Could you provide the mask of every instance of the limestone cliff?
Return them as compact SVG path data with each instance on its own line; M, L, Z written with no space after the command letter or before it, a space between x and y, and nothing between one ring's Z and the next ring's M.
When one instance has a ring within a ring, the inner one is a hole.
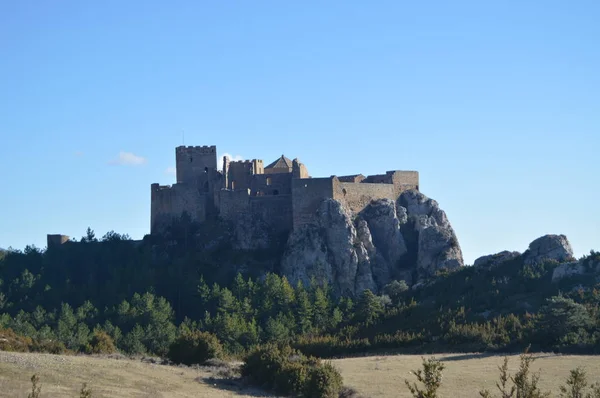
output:
M410 284L421 278L434 275L436 271L442 268L454 269L463 265L462 253L455 234L444 211L440 209L438 203L417 191L405 191L396 202L388 199L373 201L361 213L353 214L338 201L331 199L323 200L315 215L314 223L302 227L292 232L287 242L285 252L281 261L281 272L294 283L299 280L308 283L313 277L321 281L327 281L338 294L356 294L366 289L378 291L393 279L404 279Z

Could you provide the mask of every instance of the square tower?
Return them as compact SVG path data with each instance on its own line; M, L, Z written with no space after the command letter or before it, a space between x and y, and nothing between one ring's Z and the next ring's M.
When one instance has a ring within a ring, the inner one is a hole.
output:
M206 176L217 169L217 163L216 146L180 146L176 148L176 171L177 183L184 183L197 184L201 181L208 181Z

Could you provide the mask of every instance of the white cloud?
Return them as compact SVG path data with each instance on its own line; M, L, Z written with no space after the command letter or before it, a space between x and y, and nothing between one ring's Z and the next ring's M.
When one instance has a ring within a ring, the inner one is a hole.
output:
M230 161L239 161L244 160L244 157L240 155L236 155L234 156L229 153L223 153L218 159L217 166L218 170L222 170L222 161L224 156L228 157Z
M174 167L167 167L165 171L165 174L170 175L176 175L176 168Z
M109 163L115 165L124 165L137 166L145 164L147 161L147 159L141 156L136 155L130 152L121 151L116 159L111 160Z

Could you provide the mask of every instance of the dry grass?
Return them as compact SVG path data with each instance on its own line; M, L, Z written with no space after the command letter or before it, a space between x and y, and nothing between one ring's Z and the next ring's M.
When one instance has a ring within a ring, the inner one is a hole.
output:
M343 375L345 384L354 388L359 392L369 397L411 397L404 383L405 378L416 382L416 378L409 372L421 368L421 356L409 355L397 355L395 356L384 356L342 359L332 361ZM483 388L487 388L494 392L499 373L497 367L502 364L503 356L499 356L483 354L444 354L435 356L444 362L446 366L442 387L440 391L442 397L462 398L479 397L478 391ZM583 366L587 371L589 380L600 381L600 356L561 356L550 354L535 355L537 359L533 364L533 371L541 370L541 378L540 385L546 391L552 391L554 397L558 397L558 387L563 384L570 370L578 366ZM515 373L519 365L518 355L510 356L509 366L511 374Z
M42 388L42 398L53 397L79 397L79 392L84 381L92 390L94 398L105 397L203 397L207 398L230 397L264 397L268 395L250 388L242 388L239 383L230 382L222 378L223 368L213 366L196 368L168 366L136 360L89 356L66 356L43 354L10 353L0 351L0 397L26 397L31 388L30 378L34 373L40 376Z
M246 388L222 378L228 371L219 362L207 367L195 368L168 366L135 360L100 357L10 353L0 351L0 397L26 397L31 385L30 376L35 373L41 377L42 397L77 397L82 384L86 381L93 391L93 397L204 397L208 398L227 397L263 397L269 395L257 390ZM409 371L420 368L422 357L411 355L398 355L343 359L331 361L341 370L345 383L366 397L410 397L404 383L404 379L415 380ZM501 365L503 357L483 354L445 354L436 356L445 362L444 383L441 389L442 397L460 398L478 397L478 391L482 388L493 389L498 376L497 366ZM600 380L600 357L582 356L537 355L538 359L534 363L534 370L542 369L541 384L544 389L556 393L571 369L581 365L586 368L590 379ZM511 356L510 365L511 374L515 372L519 363L518 356Z

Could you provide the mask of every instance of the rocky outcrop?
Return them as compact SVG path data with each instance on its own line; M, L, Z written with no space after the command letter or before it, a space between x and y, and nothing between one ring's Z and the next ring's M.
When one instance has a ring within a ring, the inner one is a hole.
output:
M366 289L378 291L393 279L404 279L410 284L419 278L431 276L440 268L454 269L463 265L462 254L455 234L445 214L434 201L415 191L407 191L402 194L397 202L387 199L372 201L360 214L353 214L338 201L331 199L323 200L316 214L314 223L293 231L288 240L281 264L281 273L294 283L299 280L307 283L313 277L331 284L338 294L357 294Z
M406 209L408 221L402 233L414 237L412 251L417 253L416 267L422 275L431 276L438 270L443 268L450 269L455 269L464 265L462 254L455 232L449 222L445 212L441 209L436 201L427 197L418 191L410 190L402 193L399 198L398 205Z
M568 277L585 274L587 269L579 262L570 262L568 263L562 264L557 267L553 270L552 278L552 282L557 282L562 279Z
M500 264L514 259L520 256L522 253L515 251L503 251L498 253L490 255L483 256L476 259L473 264L475 267L486 268L493 268Z
M545 235L530 243L528 251L524 253L524 260L525 264L532 264L541 263L547 261L552 261L563 262L573 260L573 251L569 242L565 235Z

